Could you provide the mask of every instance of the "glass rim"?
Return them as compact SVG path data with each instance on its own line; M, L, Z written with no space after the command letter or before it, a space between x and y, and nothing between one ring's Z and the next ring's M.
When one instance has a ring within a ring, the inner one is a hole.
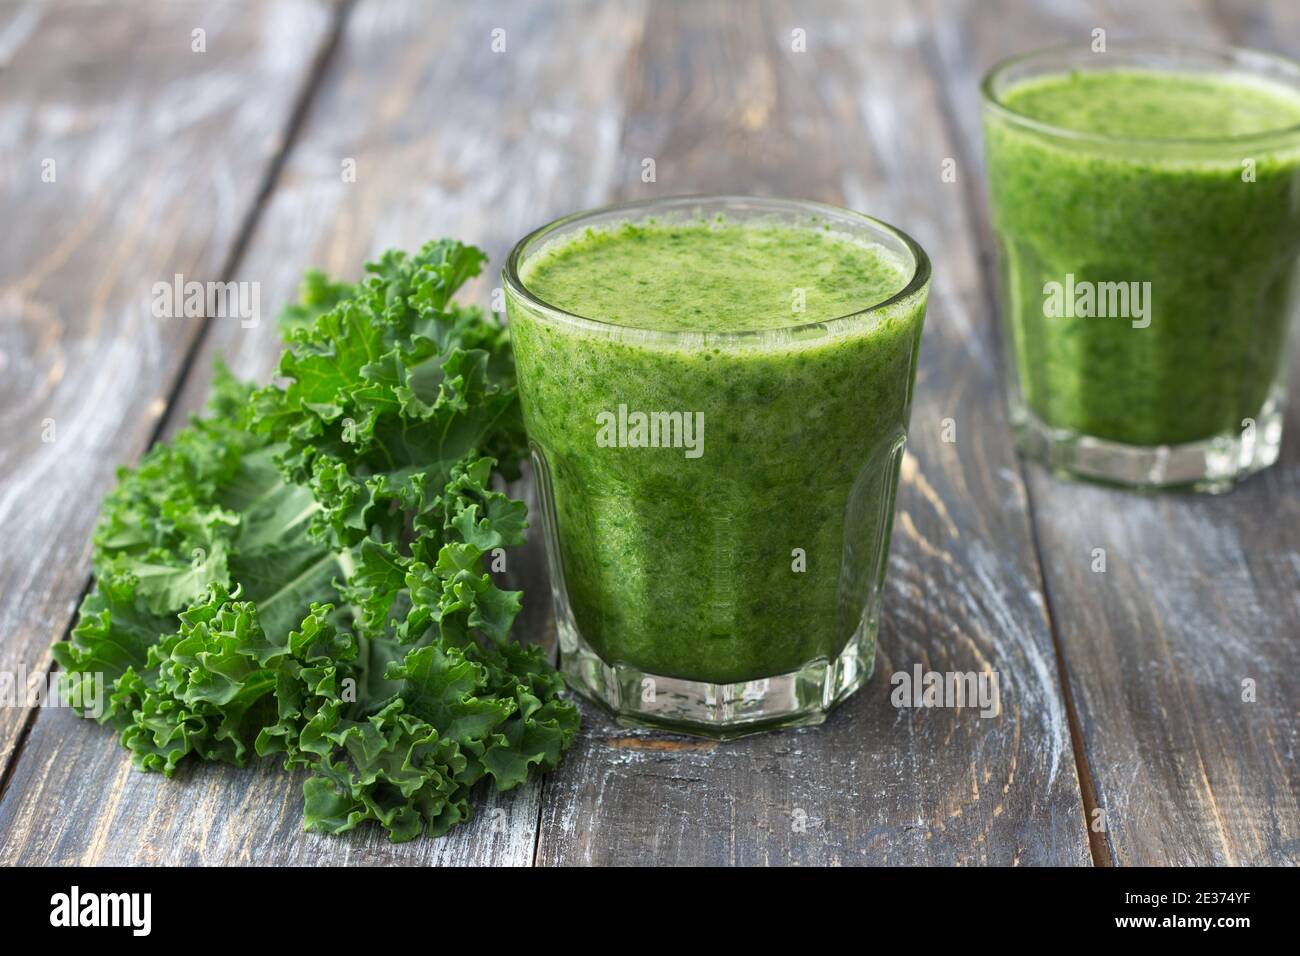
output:
M1032 50L1003 59L988 69L982 78L979 86L983 105L1004 118L1024 127L1059 138L1091 143L1119 145L1138 145L1151 148L1230 146L1272 142L1300 136L1300 122L1254 133L1221 136L1162 138L1108 134L1075 129L1036 119L1007 105L994 88L996 82L1010 69L1036 61L1050 62L1067 54L1081 53L1076 44L1062 44ZM1104 57L1112 53L1131 55L1151 54L1178 57L1230 60L1244 72L1268 80L1260 66L1266 64L1290 76L1296 84L1296 95L1300 100L1300 62L1284 55L1247 47L1231 45L1205 46L1159 41L1122 41L1109 45L1105 53L1093 54ZM1061 72L1069 72L1063 64Z
M931 277L931 262L923 248L909 235L900 229L863 213L826 203L809 200L730 194L703 193L678 195L614 203L578 211L547 223L525 235L513 247L501 269L505 289L536 309L568 323L595 331L629 333L639 339L677 342L702 338L712 343L758 341L817 327L827 327L828 333L884 311L915 296L928 285ZM767 206L775 209L807 211L842 220L848 219L884 233L898 241L913 258L911 276L903 287L886 298L865 307L837 316L772 328L727 331L706 329L674 330L650 329L610 322L570 311L546 301L526 287L519 273L525 251L551 233L565 226L606 215L685 206L706 203Z

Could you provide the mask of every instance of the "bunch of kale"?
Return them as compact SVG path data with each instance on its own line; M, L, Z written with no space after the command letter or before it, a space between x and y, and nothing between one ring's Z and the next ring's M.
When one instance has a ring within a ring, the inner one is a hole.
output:
M187 755L243 766L251 755L283 754L285 767L311 770L305 788L306 828L335 833L374 818L397 840L441 834L470 816L470 789L486 776L503 791L524 782L530 767L551 770L577 731L577 711L561 694L563 681L539 650L508 639L521 594L500 589L484 568L485 557L524 540L526 506L494 488L493 477L516 478L525 447L508 334L493 317L450 301L457 288L481 270L484 255L476 248L445 240L428 243L415 257L390 251L355 286L308 275L302 303L286 309L281 321L290 331L278 372L285 384L253 390L219 368L207 419L195 420L169 443L156 446L108 495L94 539L95 583L69 641L54 647L70 696L100 673L111 691L100 721L113 724L139 767L170 774Z

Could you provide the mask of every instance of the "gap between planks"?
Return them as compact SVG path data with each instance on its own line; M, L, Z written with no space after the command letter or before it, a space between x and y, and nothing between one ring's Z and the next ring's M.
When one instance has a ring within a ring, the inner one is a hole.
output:
M332 12L329 29L306 72L285 126L279 147L267 165L258 191L248 207L218 273L223 281L232 279L269 198L275 187L287 157L295 144L321 80L340 44L354 0L331 0ZM211 326L211 320L206 318L185 352L168 393L165 410L159 416L145 449L146 453L157 443L170 419L174 407ZM0 801L6 793L41 708L30 708L0 775ZM78 608L93 585L94 575L92 570L78 594L77 603ZM64 630L62 639L67 640L78 620L74 613ZM57 664L51 659L45 678L57 670Z
M1044 568L1042 547L1034 501L1024 460L1017 451L1016 468L1025 491L1025 503L1039 586L1044 598L1044 613L1054 653L1057 672L1066 713L1084 817L1082 821L1094 867L1114 866L1114 854L1105 833L1094 832L1090 824L1099 807L1076 707L1071 690L1064 649L1058 630L1054 604ZM987 318L986 323L992 330L994 361L1000 378L1006 375L1001 327L998 319L1000 307L990 263L993 250L987 250L979 188L961 190L974 243L971 252L976 258L976 268ZM927 31L919 47L922 59L936 86L938 111L961 166L969 170L977 167L972 151L954 112L956 108L945 75L942 58L931 31Z

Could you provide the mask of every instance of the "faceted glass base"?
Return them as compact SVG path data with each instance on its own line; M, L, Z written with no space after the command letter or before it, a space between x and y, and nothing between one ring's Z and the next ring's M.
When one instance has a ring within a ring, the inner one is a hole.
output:
M656 675L625 663L608 664L583 640L570 618L561 612L557 620L561 652L561 667L571 688L607 711L620 725L653 727L717 739L732 739L771 729L822 724L832 709L870 679L874 664L876 620L865 621L838 658L813 660L796 671L740 683L711 683Z
M1059 475L1118 485L1137 490L1183 489L1216 494L1230 490L1238 481L1273 464L1279 455L1282 427L1280 388L1269 400L1251 426L1236 432L1226 432L1200 441L1176 445L1137 446L1099 439L1070 430L1049 427L1012 398L1011 418L1020 453L1045 465Z

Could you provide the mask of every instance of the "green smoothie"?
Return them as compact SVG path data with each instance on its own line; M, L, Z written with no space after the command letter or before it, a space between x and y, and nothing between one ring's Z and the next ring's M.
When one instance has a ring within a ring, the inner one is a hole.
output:
M917 266L892 249L845 234L828 222L736 221L714 218L616 223L576 231L548 243L523 263L518 275L529 296L507 296L526 424L543 473L559 565L559 615L606 664L683 680L729 684L797 671L815 661L832 662L855 637L870 652L926 298L924 281L880 310L854 315L896 296L912 282Z
M1241 433L1244 419L1258 420L1280 393L1287 327L1296 310L1300 215L1300 95L1282 84L1232 73L1116 68L1051 72L1012 83L986 97L984 117L992 214L1002 258L1004 311L1023 407L1046 427L1133 446L1173 446Z

